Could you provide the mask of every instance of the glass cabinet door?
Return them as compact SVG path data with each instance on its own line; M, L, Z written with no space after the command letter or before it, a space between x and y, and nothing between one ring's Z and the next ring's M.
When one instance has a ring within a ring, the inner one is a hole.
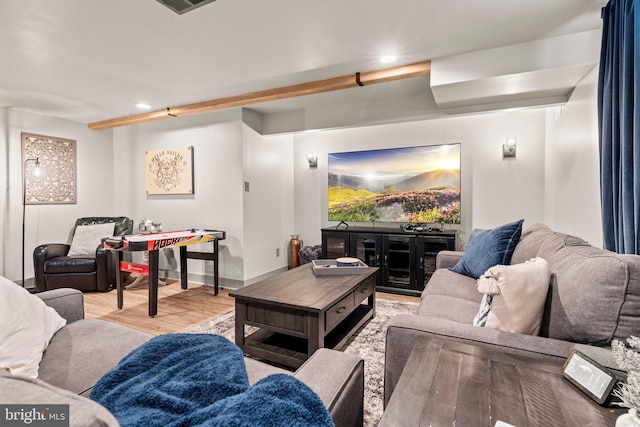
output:
M338 232L334 233L330 232L323 232L322 239L322 257L325 259L334 259L350 255L349 254L349 233L344 233Z
M387 286L410 290L415 289L415 278L413 264L415 257L415 253L416 241L415 236L387 235L383 236L384 244L384 282Z
M436 268L436 258L439 251L446 250L455 250L455 238L424 236L420 236L418 239L417 251L418 263L418 289L423 290L434 272Z
M381 249L380 245L381 237L379 234L368 234L359 233L355 234L352 234L350 255L361 260L370 267L376 267L380 266Z

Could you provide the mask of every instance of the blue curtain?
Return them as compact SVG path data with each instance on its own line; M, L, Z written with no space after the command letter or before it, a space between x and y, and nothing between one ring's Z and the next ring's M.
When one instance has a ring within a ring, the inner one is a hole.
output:
M604 248L619 253L639 254L640 246L640 90L638 78L638 53L640 46L640 33L636 25L638 14L637 0L612 0L602 9L603 29L598 90L598 112L600 139L600 154L601 194Z

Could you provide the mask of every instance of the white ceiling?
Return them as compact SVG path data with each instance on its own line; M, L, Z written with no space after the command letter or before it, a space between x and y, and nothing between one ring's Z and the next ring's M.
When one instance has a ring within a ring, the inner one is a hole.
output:
M528 42L545 39L560 43L565 35L601 29L600 10L606 0L319 0L218 0L180 16L155 0L0 0L0 106L13 107L85 123L140 113L133 103L144 100L159 109L314 80L432 59L434 74L437 64L457 63L472 69L477 62L473 52L496 52L495 48L520 44L526 56ZM509 76L527 77L540 70L542 81L551 81L556 70L566 99L567 85L573 85L598 62L581 58L569 64L547 66L548 60L531 61L530 69L485 74L457 86L442 86L440 91L430 91L430 78L421 77L373 86L251 106L255 111L278 118L306 115L306 123L289 128L349 125L349 119L311 119L311 110L357 111L368 105L397 107L405 117L425 117L446 105L473 111L473 104L506 105L514 96L501 96L496 86L508 85ZM523 104L523 98L537 97L554 103L562 93L539 84L530 93L515 100ZM388 66L376 60L388 52L398 55L398 61ZM366 113L370 121L384 121L387 114L380 109ZM472 89L484 94L484 100L470 94L466 103L464 92ZM514 52L506 49L496 62L507 61ZM433 94L446 96L441 106ZM272 125L284 131L287 125ZM561 49L555 55L565 56Z

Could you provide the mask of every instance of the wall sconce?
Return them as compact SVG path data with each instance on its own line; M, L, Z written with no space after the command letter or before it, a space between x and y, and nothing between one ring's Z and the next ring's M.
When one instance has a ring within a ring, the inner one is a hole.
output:
M503 144L503 158L515 158L516 156L516 137L507 137L506 144Z
M317 160L317 155L311 152L308 152L307 155L307 159L310 168L316 168L318 159Z

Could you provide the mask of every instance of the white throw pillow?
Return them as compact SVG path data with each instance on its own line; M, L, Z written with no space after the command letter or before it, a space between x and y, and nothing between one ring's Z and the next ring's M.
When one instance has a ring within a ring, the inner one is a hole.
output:
M544 259L538 257L521 264L507 265L497 265L491 268L482 276L478 280L478 290L485 294L482 300L479 312L474 321L474 325L486 327L510 332L533 335L538 335L540 328L549 286L550 276L548 264Z
M76 227L68 256L80 256L95 255L97 247L101 244L102 238L114 236L113 235L115 228L115 223L106 223L104 224L80 225Z
M0 275L0 369L5 370L12 374L18 374L34 378L38 376L39 365L45 350L54 334L66 324L66 320L59 315L53 308L49 307L38 297L29 293L28 291L5 278Z

